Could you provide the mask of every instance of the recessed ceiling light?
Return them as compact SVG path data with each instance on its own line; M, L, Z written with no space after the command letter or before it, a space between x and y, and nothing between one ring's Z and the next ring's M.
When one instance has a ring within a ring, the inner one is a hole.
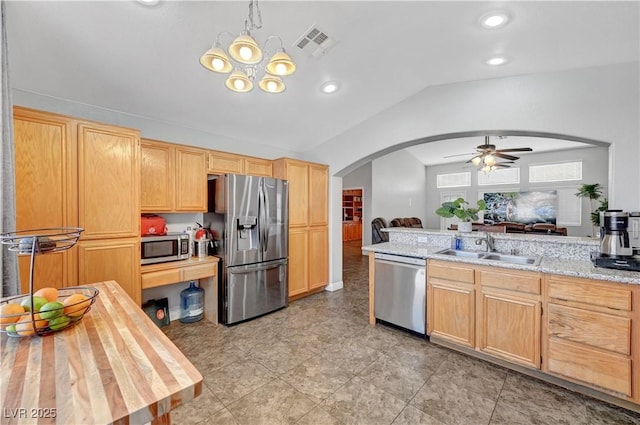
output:
M503 27L510 21L510 17L508 13L501 11L494 11L484 14L480 19L480 23L483 28L490 29L495 29Z
M330 94L334 93L338 91L340 87L339 83L334 81L329 81L324 83L323 83L321 87L321 91L326 94Z
M487 59L485 63L491 66L498 66L506 64L508 61L507 57L501 56L494 56L488 59Z
M135 0L139 3L145 6L151 7L156 5L159 4L160 0Z

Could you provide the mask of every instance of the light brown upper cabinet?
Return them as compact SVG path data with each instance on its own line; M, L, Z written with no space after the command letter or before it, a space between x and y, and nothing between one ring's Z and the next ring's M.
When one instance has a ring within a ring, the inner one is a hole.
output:
M205 212L207 208L207 174L206 169L207 153L199 149L147 139L141 139L141 212Z
M272 166L272 162L269 160L230 153L217 151L209 151L208 160L208 167L207 172L210 174L240 174L271 177L273 175Z

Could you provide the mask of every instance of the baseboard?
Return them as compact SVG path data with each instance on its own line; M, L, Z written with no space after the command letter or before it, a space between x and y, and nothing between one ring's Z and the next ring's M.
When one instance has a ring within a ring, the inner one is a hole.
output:
M338 290L343 289L343 282L342 280L340 281L331 283L324 288L326 289L324 290L333 292Z

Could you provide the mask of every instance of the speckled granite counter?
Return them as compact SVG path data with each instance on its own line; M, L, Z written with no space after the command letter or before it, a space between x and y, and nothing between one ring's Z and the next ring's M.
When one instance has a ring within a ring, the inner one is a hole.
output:
M449 256L437 254L437 252L449 247L451 237L456 232L448 232L428 231L417 229L401 229L389 231L390 235L397 232L402 237L394 238L389 242L361 247L363 251L384 253L422 258L430 258L458 262L522 270L537 271L545 273L571 276L640 285L640 272L600 268L595 268L589 258L589 252L597 250L598 242L586 238L556 237L537 236L500 234L496 239L496 251L501 252L510 252L512 248L517 250L519 255L540 255L542 259L539 266L508 263L500 261ZM462 234L463 242L463 249L480 251L474 241L485 234ZM426 243L415 243L417 237L428 238ZM513 248L516 242L518 248ZM411 235L415 236L412 240Z

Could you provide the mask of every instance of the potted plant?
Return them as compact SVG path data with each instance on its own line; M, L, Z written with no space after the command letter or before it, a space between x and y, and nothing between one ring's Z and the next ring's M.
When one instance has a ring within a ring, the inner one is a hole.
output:
M472 221L476 221L479 219L478 212L486 210L486 205L483 199L477 201L477 208L469 207L470 204L462 198L458 198L459 199L442 203L441 207L434 212L441 217L448 218L457 217L461 221L458 225L458 230L461 232L471 232L472 228Z
M608 199L606 198L600 199L602 195L602 186L598 183L594 184L583 184L575 195L577 197L589 199L591 206L590 218L592 223L592 237L595 237L595 228L600 226L600 212L606 211L608 208ZM595 201L600 201L600 207L595 208Z

